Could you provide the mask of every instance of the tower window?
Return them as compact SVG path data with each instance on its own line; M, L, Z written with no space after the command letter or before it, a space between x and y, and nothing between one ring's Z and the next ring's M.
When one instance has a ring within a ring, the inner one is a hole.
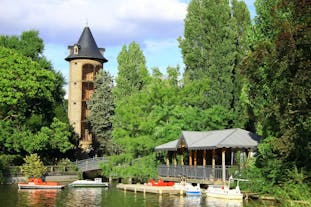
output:
M74 48L74 54L78 54L79 49L77 45L75 45Z

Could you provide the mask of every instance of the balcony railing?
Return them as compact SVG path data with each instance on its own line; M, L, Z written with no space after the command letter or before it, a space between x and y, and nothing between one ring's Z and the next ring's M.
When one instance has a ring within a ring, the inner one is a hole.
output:
M158 167L158 175L162 177L170 177L179 178L184 177L190 179L222 179L222 166L220 165L216 165L214 169L212 166L190 166L186 165L182 166L181 165L173 166L162 165ZM230 167L226 166L225 173L225 178L228 179L229 177L229 168Z

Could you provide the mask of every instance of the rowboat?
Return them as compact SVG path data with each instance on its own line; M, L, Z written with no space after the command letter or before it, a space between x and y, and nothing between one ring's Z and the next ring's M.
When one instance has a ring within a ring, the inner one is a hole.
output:
M243 195L240 190L239 185L239 181L246 181L248 180L240 179L234 179L231 177L230 177L228 185L209 185L206 191L206 193L207 197L220 198L224 199L241 200L243 199ZM236 188L232 189L229 188L231 180L232 181L234 180L238 180Z
M174 186L175 183L173 182L166 182L161 179L157 180L159 181L154 181L153 179L149 179L147 185L152 186Z
M18 183L18 188L21 189L59 189L64 188L64 185L60 185L59 183L55 182L50 182L52 181L45 182L40 178L30 178L28 182L26 183Z
M73 182L68 185L70 187L109 187L109 184L106 182L102 182L102 178L95 178L93 182L93 180L77 180Z
M187 184L185 187L185 191L187 196L200 196L202 194L201 191L200 184L198 184L195 186L194 186L191 184Z

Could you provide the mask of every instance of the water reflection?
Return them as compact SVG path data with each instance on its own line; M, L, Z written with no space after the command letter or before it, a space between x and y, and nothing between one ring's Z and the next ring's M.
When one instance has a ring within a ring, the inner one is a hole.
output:
M208 207L242 207L243 205L243 201L237 200L231 200L225 199L213 198L207 197L206 199L206 203Z
M71 193L68 193L65 206L72 207L79 207L90 206L88 207L95 206L93 207L101 206L102 194L103 191L105 191L105 188L72 188L68 190Z
M174 201L174 205L171 206L180 207L199 207L203 206L200 204L202 204L201 200L204 199L200 196L175 196Z
M186 196L185 199L185 205L183 206L188 207L200 207L201 205L201 196Z
M11 207L21 206L26 207L80 207L84 206L97 207L191 207L204 207L208 206L213 207L241 207L246 206L250 207L269 206L282 206L277 204L258 201L244 201L244 203L237 201L208 198L205 196L197 197L191 196L193 197L174 195L170 195L164 194L162 195L146 193L125 192L112 187L108 189L104 188L67 188L60 190L18 190L16 185L0 185L0 206Z
M57 195L60 190L56 189L28 189L26 190L19 190L18 202L18 206L41 207L42 206L50 207L55 206L57 197ZM27 204L29 205L24 205Z

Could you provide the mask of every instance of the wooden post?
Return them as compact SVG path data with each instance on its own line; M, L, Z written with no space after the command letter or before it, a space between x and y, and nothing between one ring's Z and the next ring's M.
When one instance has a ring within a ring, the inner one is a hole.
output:
M178 165L177 164L177 153L178 152L174 151L174 166Z
M248 151L247 158L248 161L251 157L252 159L252 151L251 147Z
M189 150L189 165L192 166L192 150Z
M197 164L197 150L195 150L194 153L194 166L198 165Z
M203 166L206 166L206 149L204 149L203 152Z
M231 167L233 165L234 159L234 153L232 147L231 149Z
M169 166L170 165L169 156L169 151L167 151L166 161L166 165Z
M212 167L214 170L215 166L215 153L216 155L215 149L212 149Z
M226 169L225 160L225 156L226 148L222 148L222 178L223 182L225 182L226 176Z

